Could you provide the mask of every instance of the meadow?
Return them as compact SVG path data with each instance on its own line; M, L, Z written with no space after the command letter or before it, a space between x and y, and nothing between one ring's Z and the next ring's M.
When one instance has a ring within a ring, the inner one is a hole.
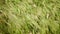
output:
M0 34L60 34L60 0L0 0Z

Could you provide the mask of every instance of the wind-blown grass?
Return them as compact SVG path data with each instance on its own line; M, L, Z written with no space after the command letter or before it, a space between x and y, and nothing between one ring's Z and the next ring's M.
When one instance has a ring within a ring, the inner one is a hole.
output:
M60 0L0 0L0 34L60 34Z

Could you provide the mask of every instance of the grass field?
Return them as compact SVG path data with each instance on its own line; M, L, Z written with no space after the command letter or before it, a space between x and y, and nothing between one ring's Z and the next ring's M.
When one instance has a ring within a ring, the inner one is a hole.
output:
M0 34L60 34L60 0L0 0Z

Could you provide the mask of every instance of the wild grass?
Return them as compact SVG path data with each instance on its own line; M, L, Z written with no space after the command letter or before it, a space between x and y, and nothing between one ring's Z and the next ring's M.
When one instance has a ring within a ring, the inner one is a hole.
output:
M0 0L0 34L60 34L60 0Z

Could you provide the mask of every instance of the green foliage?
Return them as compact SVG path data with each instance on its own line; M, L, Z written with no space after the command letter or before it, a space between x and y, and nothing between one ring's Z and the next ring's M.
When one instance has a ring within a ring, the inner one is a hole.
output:
M0 0L0 34L60 34L60 0Z

